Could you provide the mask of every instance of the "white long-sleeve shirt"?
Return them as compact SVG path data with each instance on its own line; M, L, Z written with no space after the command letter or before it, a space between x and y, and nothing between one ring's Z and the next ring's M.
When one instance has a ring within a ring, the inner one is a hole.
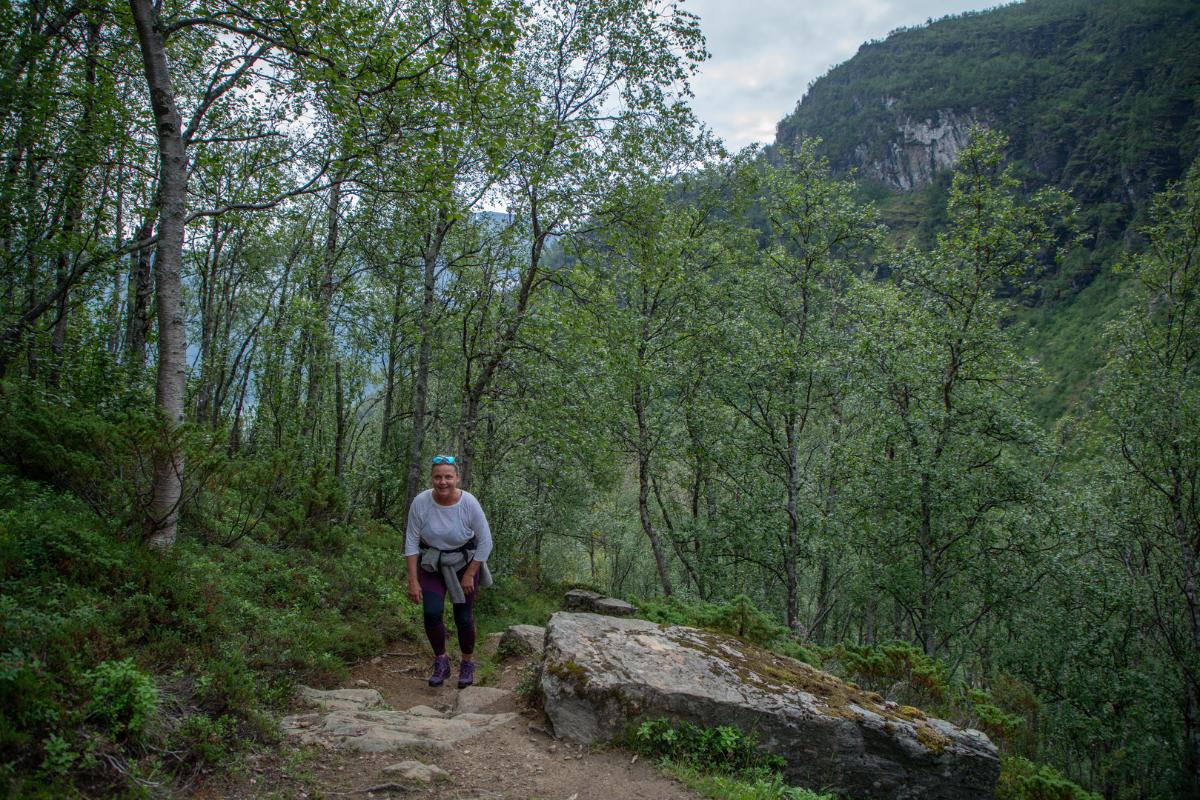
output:
M431 547L443 550L456 549L476 537L474 560L485 563L493 547L490 529L482 508L477 499L467 491L462 490L459 500L451 506L442 506L434 501L432 489L427 489L413 499L409 510L405 544L405 556L418 555L421 540Z

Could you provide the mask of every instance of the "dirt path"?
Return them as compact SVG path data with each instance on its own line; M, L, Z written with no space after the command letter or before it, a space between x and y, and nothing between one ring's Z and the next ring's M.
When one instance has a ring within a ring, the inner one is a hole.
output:
M414 749L371 755L301 746L286 739L276 755L247 761L243 775L198 789L195 796L208 800L242 800L246 798L310 799L339 797L510 800L692 800L700 796L661 774L653 766L621 749L586 748L553 739L545 714L528 707L514 694L485 709L489 713L512 711L520 713L511 724L465 742L450 752ZM372 688L378 690L393 709L405 710L422 704L443 711L453 707L457 694L453 678L437 690L427 685L428 656L415 645L408 644L355 667L343 688ZM384 771L386 766L410 759L440 766L451 778L427 785L401 779ZM514 690L527 663L513 658L483 672L487 685Z

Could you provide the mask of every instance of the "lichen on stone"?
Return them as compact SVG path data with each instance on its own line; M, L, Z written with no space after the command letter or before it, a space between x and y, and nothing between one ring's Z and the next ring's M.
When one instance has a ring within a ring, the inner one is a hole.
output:
M571 660L561 662L550 662L546 664L545 669L556 678L565 683L570 684L579 689L585 688L589 681L587 673L583 667Z
M922 723L914 726L917 739L929 750L935 753L941 753L952 743L949 737L930 726Z

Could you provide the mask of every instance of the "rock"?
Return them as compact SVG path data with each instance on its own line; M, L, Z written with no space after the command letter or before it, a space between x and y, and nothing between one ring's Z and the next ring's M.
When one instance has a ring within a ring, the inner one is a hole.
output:
M499 646L506 652L540 655L544 649L545 628L540 626L520 624L510 626L502 635Z
M355 686L359 688L368 688L370 684L365 680L359 679L355 681Z
M300 685L297 690L297 698L306 705L323 708L330 711L356 711L387 707L381 695L376 689L348 689L320 690Z
M935 110L929 117L918 119L895 112L889 125L895 125L888 135L886 150L878 153L879 148L870 148L865 144L858 145L851 160L861 173L906 192L919 190L933 181L937 173L954 167L961 151L967 144L972 125L988 122L977 109L960 111L945 108ZM882 98L883 110L888 112L896 102L896 98Z
M466 713L447 718L416 715L405 712L385 710L350 713L334 712L286 717L280 723L284 733L298 738L302 743L351 749L364 753L381 753L412 746L418 746L435 749L449 749L466 739L488 732L511 722L517 715L513 713L491 715Z
M611 616L627 617L632 616L636 610L634 606L626 601L615 598L607 597L603 597L594 603L594 609L596 613Z
M427 784L439 779L448 780L450 776L446 771L436 765L426 765L416 760L408 760L384 767L383 772L393 774L397 774L405 779L414 780Z
M576 589L567 592L564 599L564 608L569 611L581 611L616 616L632 616L635 610L633 606L627 602L616 598L607 597L593 591Z
M455 707L455 713L476 713L481 712L493 705L513 696L511 691L492 687L470 686L458 691Z
M802 662L778 656L735 638L680 626L662 626L643 620L613 618L593 613L555 613L547 627L545 656L541 677L544 707L557 736L587 744L620 738L633 721L665 716L706 726L731 725L756 735L761 747L786 759L785 777L794 784L818 787L839 795L876 800L974 800L992 797L1000 766L996 749L984 734L925 716L915 709L890 705Z
M447 715L443 712L428 706L422 705L417 705L408 709L407 713L417 716L433 717L438 718L445 718Z
M566 592L564 599L564 608L569 611L592 611L596 601L604 597L596 592L586 590L576 589Z
M409 746L421 746L436 749L448 749L460 742L511 723L518 716L514 713L489 714L467 713L448 715L431 708L419 706L407 712L389 710L375 690L336 690L327 693L301 686L300 699L320 708L316 712L285 717L280 723L282 731L306 744L318 745L327 749L346 748L365 753L385 752Z

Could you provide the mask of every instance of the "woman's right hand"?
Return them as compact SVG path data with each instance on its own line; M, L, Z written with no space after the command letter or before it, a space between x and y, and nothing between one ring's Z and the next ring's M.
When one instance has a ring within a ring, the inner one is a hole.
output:
M422 601L422 593L418 582L410 581L408 587L408 596L411 601L416 604L420 604Z

